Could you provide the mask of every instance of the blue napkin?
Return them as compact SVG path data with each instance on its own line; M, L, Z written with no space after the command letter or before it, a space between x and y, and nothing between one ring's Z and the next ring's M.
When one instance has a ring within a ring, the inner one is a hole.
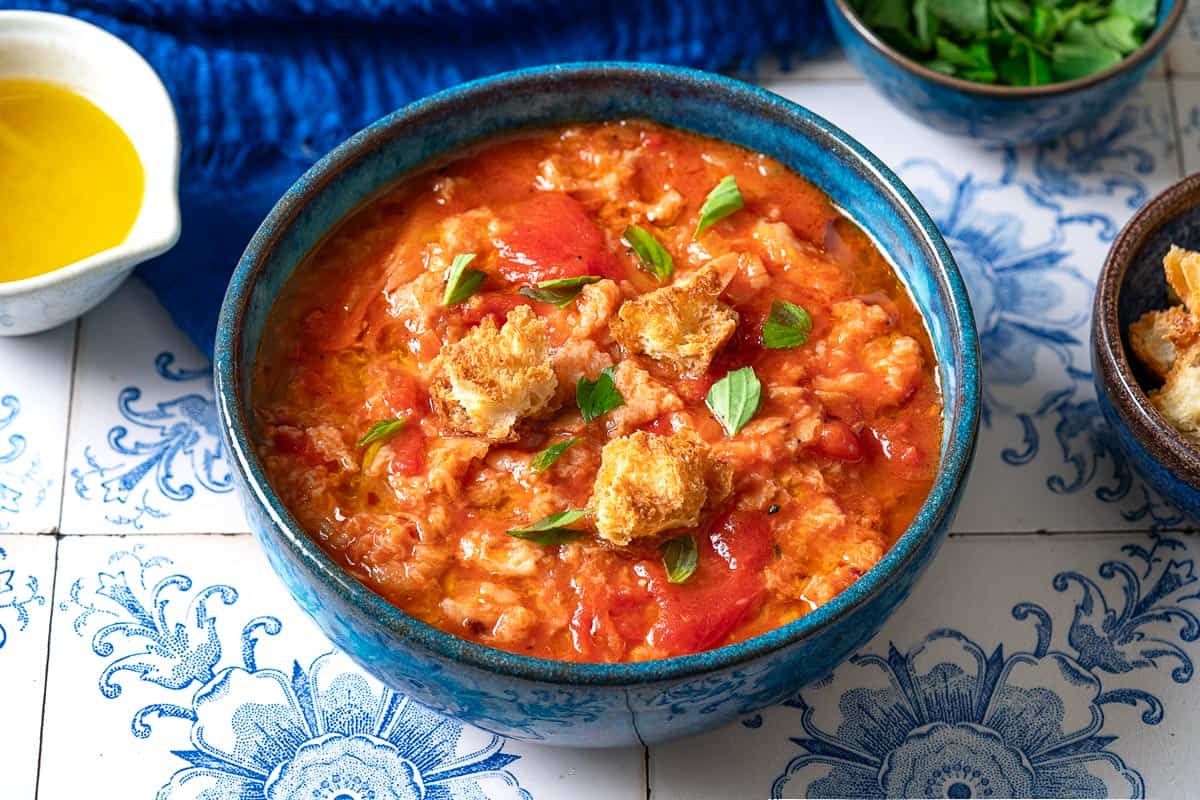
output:
M12 3L0 0L0 6L70 13L112 31L138 50L159 72L177 107L183 141L181 180L182 238L173 250L138 270L179 326L206 353L211 353L217 315L228 279L245 244L278 197L319 156L364 125L424 95L465 80L518 67L581 60L642 60L705 68L748 70L766 52L804 56L826 49L832 38L819 0L453 0L33 0Z

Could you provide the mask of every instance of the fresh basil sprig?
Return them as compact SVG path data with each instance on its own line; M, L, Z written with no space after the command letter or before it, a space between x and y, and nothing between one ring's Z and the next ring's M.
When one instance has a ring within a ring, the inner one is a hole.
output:
M805 344L811 334L813 323L807 311L800 306L786 301L774 300L768 317L763 325L763 345L769 349L789 349Z
M640 260L640 265L643 270L653 275L661 282L665 281L673 275L673 260L670 254L651 233L636 225L629 225L624 233L624 237Z
M511 536L543 545L556 545L571 541L586 535L586 531L575 530L568 527L583 518L588 513L586 509L570 509L548 515L537 522L525 527L507 530L507 534Z
M537 454L531 461L531 465L537 472L545 471L557 461L565 451L580 441L578 437L573 437L566 440L549 446Z
M580 292L583 286L602 280L599 276L587 275L583 276L542 281L533 286L522 287L518 292L522 295L539 302L550 303L560 308L569 304Z
M1084 77L1111 67L1142 45L1157 21L1159 0L893 0L850 0L862 21L896 49L935 71L976 82L1020 86L1037 86Z
M367 470L373 462L378 451L385 442L401 430L402 430L408 421L400 417L388 420L381 420L372 425L356 444L357 448L367 448L363 456L361 467L363 471Z
M742 209L744 205L744 200L737 185L735 177L730 175L723 178L709 193L701 209L700 219L692 239L698 239L701 234L715 223Z
M613 376L614 372L612 366L603 370L594 382L584 377L580 377L577 383L576 394L576 401L585 422L589 422L625 404L624 398L616 387Z
M456 255L447 274L443 302L443 306L452 306L463 302L473 295L479 288L486 276L485 272L466 268L476 257L474 253Z
M694 538L690 535L683 535L664 542L662 549L662 558L669 582L677 584L687 581L695 572L698 566L698 549Z
M721 424L728 435L732 436L739 432L753 417L759 406L761 398L761 385L752 367L747 366L730 372L713 384L706 396L706 405Z

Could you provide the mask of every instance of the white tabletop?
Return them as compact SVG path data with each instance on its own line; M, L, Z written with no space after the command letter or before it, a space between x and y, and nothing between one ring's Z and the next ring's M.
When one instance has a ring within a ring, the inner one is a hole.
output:
M948 238L971 289L985 360L985 414L972 478L953 533L913 595L863 653L791 701L704 736L649 749L570 751L502 740L465 728L458 746L465 778L450 797L694 799L825 796L1189 796L1200 776L1191 734L1200 726L1200 680L1193 675L1200 634L1199 543L1174 533L1182 519L1131 474L1095 404L1087 339L1094 280L1113 237L1137 206L1187 172L1200 171L1200 4L1195 4L1164 65L1119 112L1054 144L1022 149L983 147L943 136L900 115L839 57L758 76L768 87L830 118L882 157L915 190ZM337 778L268 731L239 725L251 704L297 720L304 702L279 687L352 671L282 589L247 532L220 441L207 362L177 331L145 287L135 280L80 322L30 339L0 339L0 799L264 797L262 774L303 767L332 800ZM363 713L384 689L362 682ZM429 775L452 755L430 755Z

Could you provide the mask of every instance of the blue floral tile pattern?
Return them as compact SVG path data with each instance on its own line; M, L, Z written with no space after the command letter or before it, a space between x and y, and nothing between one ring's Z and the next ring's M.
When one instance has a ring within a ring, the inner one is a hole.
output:
M10 627L15 632L23 631L29 626L31 609L45 604L46 600L40 589L38 575L27 572L28 567L11 562L8 551L0 545L0 649L3 649L8 640Z
M159 799L370 800L533 800L508 767L520 757L506 750L503 738L469 729L379 685L338 652L324 652L308 662L259 663L259 643L282 634L285 625L278 616L250 616L239 609L239 591L230 583L201 586L164 556L148 555L141 545L113 551L93 574L76 577L58 607L97 658L99 695L115 701L149 683L157 699L132 710L126 730L135 739L149 739L166 719L188 723L187 738L171 747L173 765L164 760ZM178 726L162 727L177 735Z
M20 519L43 505L53 481L45 477L40 459L34 454L27 437L21 430L20 421L22 406L20 398L13 394L2 394L0 398L0 532L14 529Z
M208 361L173 328L148 290L135 280L84 318L80 334L79 356L62 523L64 533L147 532L197 533L246 531L245 522L233 488L231 466L220 435Z

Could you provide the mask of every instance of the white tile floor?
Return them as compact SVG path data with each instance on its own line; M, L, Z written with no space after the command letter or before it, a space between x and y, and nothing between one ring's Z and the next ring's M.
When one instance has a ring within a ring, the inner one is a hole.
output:
M1199 625L1193 539L1155 543L1143 531L1180 523L1174 512L1128 476L1094 407L1086 339L1092 284L1114 233L1140 203L1187 171L1200 170L1200 8L1195 8L1170 52L1168 74L1150 80L1119 113L1053 145L1008 151L946 138L900 115L836 57L763 78L769 87L825 115L871 147L913 187L948 237L969 283L983 338L988 411L972 481L955 530L981 534L951 537L927 579L865 652L883 656L894 643L894 662L848 664L792 702L703 737L644 751L560 751L464 733L463 743L514 756L480 782L487 797L517 796L517 785L533 798L712 798L927 791L981 789L986 777L994 793L1186 797L1198 776L1185 738L1200 718L1192 671ZM310 677L351 668L323 654L329 646L275 583L251 539L245 530L219 441L206 362L172 326L144 286L134 281L79 323L41 336L0 342L0 635L0 798L6 800L149 797L165 787L160 797L233 796L236 768L213 762L203 776L181 754L194 749L198 715L222 710L200 697L222 671L260 678L296 667ZM932 675L987 702L952 719L931 703ZM958 774L947 764L912 757L939 748L966 763L983 752L992 771ZM902 703L887 679L899 663L918 680ZM240 630L257 618L252 665L244 661ZM1038 743L1020 739L1006 714L1042 735ZM1004 668L980 681L975 657ZM909 710L883 725L869 710ZM204 605L195 599L219 584Z

